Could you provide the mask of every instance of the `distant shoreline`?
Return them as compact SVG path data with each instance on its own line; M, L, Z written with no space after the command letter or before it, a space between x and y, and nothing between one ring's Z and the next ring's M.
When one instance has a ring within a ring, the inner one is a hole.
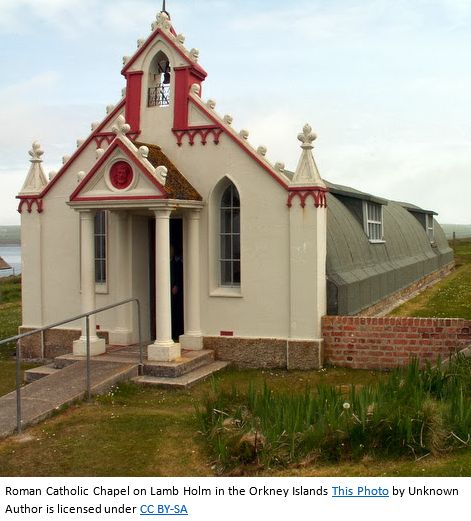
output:
M13 246L21 246L21 227L18 225L0 225L0 246L4 247ZM454 232L457 239L471 238L471 224L458 224L440 223L441 226L448 240L452 240Z
M18 225L0 225L0 246L21 246L21 227Z

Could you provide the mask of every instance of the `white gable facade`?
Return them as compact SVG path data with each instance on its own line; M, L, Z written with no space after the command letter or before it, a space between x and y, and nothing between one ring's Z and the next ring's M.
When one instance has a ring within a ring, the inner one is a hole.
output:
M147 40L139 40L135 55L124 59L125 93L116 107L107 107L108 114L101 123L93 124L91 134L48 181L42 170L39 144L33 144L30 172L18 197L22 223L23 285L23 331L38 327L129 298L139 298L142 310L142 331L147 340L149 360L170 361L180 358L182 350L215 349L218 356L244 365L299 368L320 367L322 359L321 318L326 313L326 188L319 174L311 151L315 136L308 124L299 135L301 155L296 174L288 176L281 165L268 162L265 147L253 148L247 131L233 129L231 116L218 114L214 101L203 99L203 84L207 74L198 63L198 50L185 48L183 35L177 35L166 13L160 13ZM108 345L132 345L138 341L137 314L130 305L95 316L90 322L92 355L104 353ZM60 329L37 345L32 341L30 354L47 358L69 348L77 355L85 355L85 325L78 322ZM174 281L170 260L172 246L183 264L181 328L175 331Z

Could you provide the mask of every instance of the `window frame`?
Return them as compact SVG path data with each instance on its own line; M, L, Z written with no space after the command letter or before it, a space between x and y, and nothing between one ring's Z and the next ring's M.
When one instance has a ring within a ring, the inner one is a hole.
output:
M109 235L109 215L107 210L97 210L95 214L94 229L94 255L95 277L95 287L97 293L107 293L108 291L109 272L108 268L109 254L109 247L108 243ZM104 253L100 258L97 254L97 240L98 236L101 239ZM97 262L103 263L104 271L104 276L100 279L97 272ZM102 229L98 230L99 225L98 220L102 214L103 218L103 224Z
M425 214L425 230L428 238L431 243L435 243L434 228L434 218L433 214L427 214L429 213ZM430 219L430 224L429 222ZM431 227L430 225L431 222Z
M366 234L370 243L375 244L385 244L384 235L384 208L382 204L369 201L363 201L363 222L365 234ZM369 208L375 208L375 209L379 207L380 211L380 220L374 219L370 219L370 215ZM380 226L379 238L372 236L370 225L375 226Z
M218 284L220 288L240 288L241 284L240 278L240 245L241 241L240 224L240 196L238 190L231 181L223 190L219 199L219 218L218 241ZM223 265L228 263L230 267L230 281L224 280L224 274ZM223 222L227 217L229 211L229 231L223 230ZM224 201L225 195L230 190L230 206L224 206ZM227 249L227 240L230 244L230 253L229 257L224 257L223 251ZM234 230L235 215L238 215L239 221L239 225L238 232ZM239 253L238 258L234 253L236 241L238 244ZM235 267L237 263L239 266L239 271L238 282L235 276L237 274ZM234 206L233 202L236 195L239 202L239 206Z
M243 246L243 211L242 207L243 196L239 187L230 176L225 175L216 182L208 197L209 204L208 208L208 292L210 297L215 298L243 298L243 276L242 272ZM221 200L224 193L231 183L234 187L239 195L240 243L240 263L241 268L240 285L231 287L221 285L220 266L220 252L221 245L220 241L221 217Z

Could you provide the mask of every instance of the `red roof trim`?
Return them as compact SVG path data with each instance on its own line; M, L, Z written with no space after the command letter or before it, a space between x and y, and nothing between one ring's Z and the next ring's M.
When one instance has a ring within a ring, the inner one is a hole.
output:
M103 155L97 162L71 195L69 200L72 202L79 200L85 200L89 198L78 199L80 193L103 165L113 152L118 148L128 157L130 161L136 165L139 169L158 189L163 194L158 198L166 198L164 187L149 173L147 169L130 151L122 142L122 141L117 138L108 148ZM104 197L92 198L90 200L107 200L108 195ZM133 196L125 197L127 196L115 196L119 199L132 199ZM152 198L156 196L152 196L147 198Z
M159 196L116 196L94 197L81 197L75 198L73 202L81 202L102 201L113 201L124 200L128 201L135 200L159 200L166 199L166 196L161 195Z
M289 189L289 185L281 179L275 175L271 168L258 157L253 151L248 148L242 140L226 129L224 125L213 116L206 108L203 104L196 103L194 99L190 95L189 100L191 102L199 109L217 125L222 128L225 134L229 137L265 170L266 170L271 177L282 187L287 190ZM191 130L192 126L188 129Z
M189 66L198 72L206 77L207 75L206 71L199 65L192 62L178 46L158 27L148 38L146 42L141 46L131 58L128 63L124 66L121 72L124 76L129 73L128 70L148 47L149 47L156 37L160 35L165 41L179 53L181 57L185 59L189 64Z
M120 102L115 108L103 121L89 136L85 141L74 153L63 167L59 171L52 181L50 181L43 191L39 197L44 197L61 177L64 175L68 168L88 145L93 140L96 135L100 133L103 128L114 118L125 105L125 97Z

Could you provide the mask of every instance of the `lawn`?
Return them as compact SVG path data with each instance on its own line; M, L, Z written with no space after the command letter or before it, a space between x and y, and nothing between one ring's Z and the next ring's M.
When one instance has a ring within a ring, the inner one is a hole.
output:
M195 406L202 403L213 388L213 383L207 380L188 391L161 390L125 384L90 402L75 405L36 426L27 429L23 435L0 441L0 475L5 476L212 476L221 474L220 465L208 445L195 414ZM287 468L260 469L255 466L230 472L238 475L293 476L471 476L471 450L463 449L448 455L426 457L418 461L411 457L391 460L365 458L357 462L344 461L334 465L306 461ZM265 382L272 387L289 392L300 391L321 381L347 387L350 382L372 382L383 376L371 372L330 369L306 373L278 371L243 371L229 370L215 378L223 389L229 390L235 385L245 391L251 383L260 389Z
M456 240L454 245L456 264L456 268L447 278L426 290L414 298L395 309L389 314L397 316L463 318L471 320L471 239Z
M21 323L21 277L17 276L0 278L0 339L7 338L18 334L18 328ZM15 386L15 371L16 371L14 358L15 348L15 344L11 344L4 346L0 346L0 396L14 390ZM22 370L35 366L33 364L22 364Z

